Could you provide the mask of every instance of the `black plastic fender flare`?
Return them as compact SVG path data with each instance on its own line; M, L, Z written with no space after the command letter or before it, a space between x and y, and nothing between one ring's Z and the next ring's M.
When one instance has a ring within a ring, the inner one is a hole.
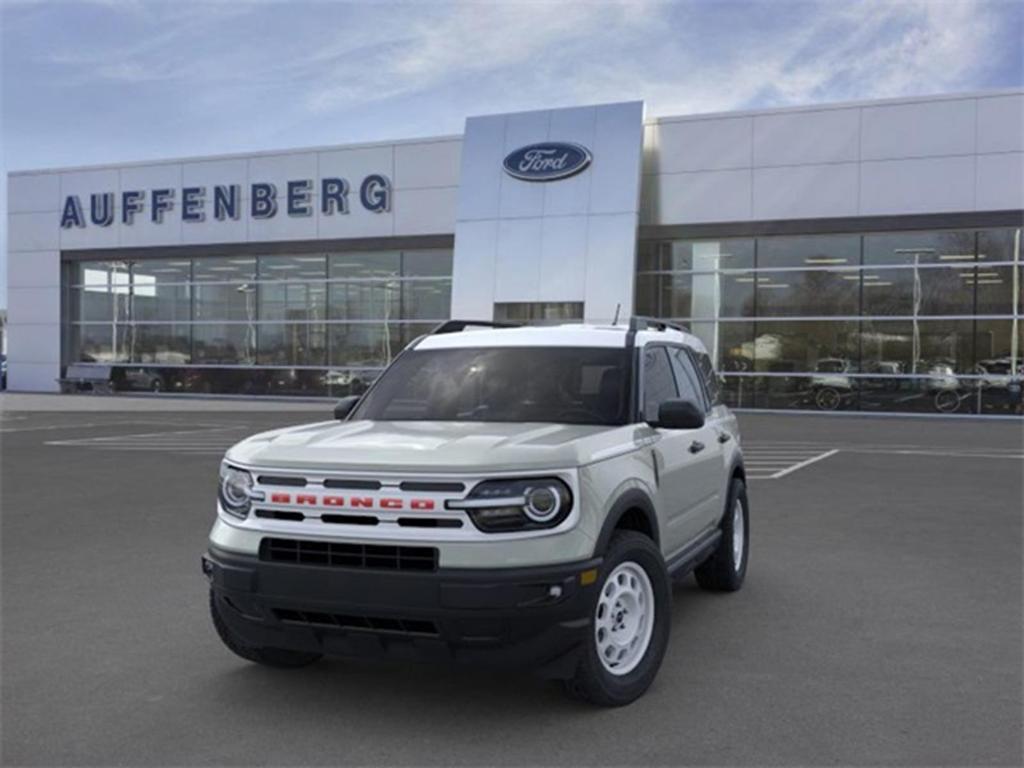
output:
M651 532L655 544L660 546L660 532L654 503L645 491L635 487L626 490L618 498L611 508L602 526L595 549L595 555L603 555L606 551L616 528L624 515L631 510L638 509L644 516Z

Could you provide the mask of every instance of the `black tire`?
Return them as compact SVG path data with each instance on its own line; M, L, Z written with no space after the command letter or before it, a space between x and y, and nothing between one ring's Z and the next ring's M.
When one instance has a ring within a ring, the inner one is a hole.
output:
M942 413L954 413L959 410L960 404L960 398L957 392L950 390L941 390L935 394L934 403L936 410Z
M708 591L731 592L739 590L744 581L748 563L749 543L749 506L744 482L738 478L734 478L731 483L725 511L720 527L722 536L714 553L693 571L700 587ZM742 508L743 533L742 550L739 564L735 563L734 546L734 509L738 502Z
M210 590L209 601L212 620L218 635L226 647L238 656L248 661L277 668L295 668L307 666L319 660L322 654L275 648L256 648L245 643L233 633L221 616L219 602L214 592Z
M815 402L817 409L825 411L832 411L837 410L840 406L842 401L842 397L837 389L830 387L824 387L817 390L815 394Z
M606 669L598 655L596 631L593 621L589 624L583 654L574 676L564 683L566 691L573 696L598 706L617 707L626 705L637 699L649 688L661 665L669 639L671 620L671 584L661 552L651 539L637 532L619 531L614 534L609 544L598 580L599 588L595 591L592 615L596 612L598 597L607 585L608 576L622 563L631 562L641 567L649 579L654 599L654 620L650 641L644 654L635 668L626 674L616 675Z

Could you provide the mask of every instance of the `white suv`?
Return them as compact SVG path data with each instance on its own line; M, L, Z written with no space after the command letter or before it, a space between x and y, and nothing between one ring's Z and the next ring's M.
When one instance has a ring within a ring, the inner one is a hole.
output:
M378 656L517 665L565 680L569 691L601 705L624 705L644 693L656 674L669 641L671 580L693 570L702 588L731 592L742 586L748 562L748 502L736 419L719 399L719 382L699 339L664 322L635 318L626 326L500 327L452 320L407 347L364 395L339 401L334 420L258 434L232 447L223 460L217 516L204 560L214 624L226 646L245 659L274 666L302 666L327 655Z

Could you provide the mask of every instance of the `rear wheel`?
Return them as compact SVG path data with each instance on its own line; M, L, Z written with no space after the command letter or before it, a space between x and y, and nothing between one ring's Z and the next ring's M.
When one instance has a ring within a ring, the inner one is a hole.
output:
M717 548L710 558L695 569L695 576L701 588L711 591L737 591L742 585L746 574L749 546L749 511L746 491L744 482L738 478L734 478L731 483L727 506L720 528L722 535Z
M306 666L315 662L321 658L321 654L276 648L256 647L247 644L238 637L225 622L221 614L223 608L215 594L211 589L209 596L211 616L218 635L226 647L241 658L264 665L281 668L294 668Z
M824 410L828 411L837 410L841 403L841 395L835 388L829 387L824 387L817 390L815 397L815 403L819 410Z
M568 693L594 704L611 707L628 704L643 694L651 684L661 664L669 638L671 592L670 583L661 553L651 539L637 532L621 531L613 535L602 569L591 628L586 641L583 655L574 677L566 682Z

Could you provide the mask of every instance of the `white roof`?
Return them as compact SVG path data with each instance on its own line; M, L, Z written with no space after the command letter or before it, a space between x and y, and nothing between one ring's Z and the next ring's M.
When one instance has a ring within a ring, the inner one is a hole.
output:
M425 350L432 349L508 347L592 347L625 348L629 326L623 325L603 325L565 324L550 326L529 326L510 328L469 327L464 331L427 336L417 345L417 349ZM704 352L704 347L698 338L691 334L671 329L661 331L645 329L637 332L635 341L638 347L654 341L675 341Z

